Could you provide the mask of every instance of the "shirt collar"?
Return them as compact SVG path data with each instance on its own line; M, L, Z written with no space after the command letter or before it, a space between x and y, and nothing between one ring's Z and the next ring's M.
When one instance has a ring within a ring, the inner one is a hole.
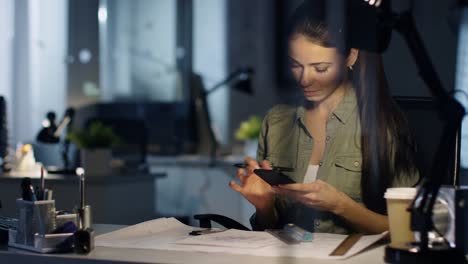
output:
M348 119L353 111L357 106L357 99L355 91L353 87L349 87L351 88L348 88L345 95L337 107L332 113L341 123L345 124ZM296 112L296 121L300 121L304 124L304 120L303 118L306 110L303 103L302 103L297 107Z

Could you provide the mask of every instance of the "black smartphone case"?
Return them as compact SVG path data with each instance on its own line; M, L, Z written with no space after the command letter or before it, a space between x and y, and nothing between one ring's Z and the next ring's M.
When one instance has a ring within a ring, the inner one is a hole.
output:
M295 183L290 177L280 172L281 171L262 169L255 169L254 172L256 174L269 184L273 186L283 184L288 184Z

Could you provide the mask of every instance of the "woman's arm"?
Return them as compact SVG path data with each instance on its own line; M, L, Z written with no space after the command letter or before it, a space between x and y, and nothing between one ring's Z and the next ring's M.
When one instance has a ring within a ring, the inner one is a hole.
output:
M239 169L237 172L237 176L239 180L239 184L233 181L230 181L229 186L234 190L238 192L243 196L256 208L255 223L253 227L256 230L260 230L273 227L277 221L277 214L274 206L275 200L274 194L271 188L271 186L254 173L253 170L260 168L259 164L254 160L248 157L245 160L248 165L246 169ZM271 165L266 161L261 162L261 168L267 169L271 169Z
M343 218L357 230L361 232L371 234L380 233L388 230L388 221L386 216L373 212L355 201L344 193L338 190L329 184L318 179L316 182L303 184L293 184L281 185L278 187L273 187L273 190L277 193L288 196L300 202L309 207L324 211L328 211Z
M338 201L336 209L334 211L335 214L341 217L351 224L352 227L360 232L368 234L372 234L381 233L385 231L389 230L388 219L386 215L379 214L366 208L366 207L359 203L358 203L345 194L340 191Z
M273 205L272 207L263 209L263 210L257 208L254 217L253 221L255 221L252 225L254 231L262 231L266 229L272 229L276 227L278 221L278 217L276 209Z

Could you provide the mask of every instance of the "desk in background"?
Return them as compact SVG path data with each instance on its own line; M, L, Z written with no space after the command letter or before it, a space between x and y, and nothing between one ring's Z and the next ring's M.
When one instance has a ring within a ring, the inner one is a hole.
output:
M148 164L152 173L158 173L162 172L167 174L166 178L158 180L157 190L155 199L158 210L163 216L190 216L189 225L197 226L199 224L193 220L192 216L196 214L212 213L224 215L236 220L246 226L250 226L249 220L250 216L254 213L255 209L247 200L228 186L229 181L237 179L235 175L237 169L232 164L242 162L242 157L235 156L222 158L215 161L215 165L211 167L211 159L207 156L197 156L174 156L168 157L158 156L148 157Z
M149 174L139 173L135 173L123 175L89 176L86 181L86 202L92 206L93 221L100 223L125 224L135 224L140 222L158 217L155 198L156 197L156 185L158 180L165 177L166 173L161 172ZM57 175L49 174L46 179L46 188L52 189L56 205L57 210L65 210L70 211L79 204L79 192L78 177L71 175ZM20 197L20 185L22 177L18 175L12 176L1 175L0 178L0 197L3 207L0 211L1 215L16 217L16 199ZM33 185L39 186L39 177L32 178Z
M165 157L148 157L150 174L138 174L99 176L88 176L87 181L87 203L92 206L94 215L94 222L116 224L134 224L158 217L183 217L191 225L199 225L191 217L196 214L207 213L222 214L238 221L246 226L250 226L249 218L255 210L253 206L238 193L229 188L228 184L230 180L236 180L234 163L243 161L241 157L234 157L217 160L214 167L210 166L210 159L206 156L167 156ZM72 210L74 206L78 204L78 178L74 176L53 175L49 174L46 179L46 185L54 190L54 196L56 200L56 209L61 210ZM15 217L15 200L19 198L21 177L17 176L13 177L0 176L0 199L3 203L4 208L0 210L0 214ZM37 184L39 180L33 178L33 184Z

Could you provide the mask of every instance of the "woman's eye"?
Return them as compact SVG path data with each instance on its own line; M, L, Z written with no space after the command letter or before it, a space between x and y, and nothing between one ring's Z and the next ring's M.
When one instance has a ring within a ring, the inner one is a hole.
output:
M328 67L326 68L316 68L316 72L320 73L324 73L328 71Z

